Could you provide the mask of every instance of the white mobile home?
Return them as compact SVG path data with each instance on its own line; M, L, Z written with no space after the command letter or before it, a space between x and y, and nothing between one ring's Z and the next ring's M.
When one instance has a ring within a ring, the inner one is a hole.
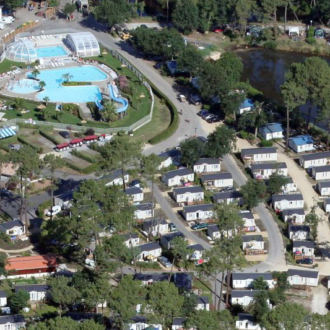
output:
M150 233L152 236L163 235L169 232L169 224L163 219L159 219L155 218L157 219L152 219L144 221L142 224L142 230L143 232L147 237Z
M140 252L138 253L137 258L138 261L143 261L154 260L161 256L162 254L162 249L160 245L156 242L152 242L142 245L138 246L137 249L139 249Z
M162 176L162 180L168 187L179 186L183 185L186 183L193 182L194 180L194 174L191 170L186 168L182 168L182 169L175 170L167 172Z
M164 235L160 238L160 245L164 248L168 250L171 248L171 241L176 237L182 237L180 238L185 239L185 237L182 232L177 231L177 232L172 233Z
M49 286L44 284L33 284L31 285L16 285L15 288L15 292L21 291L25 291L30 294L28 295L30 296L29 300L34 302L41 301L45 300L47 298L49 290Z
M166 168L172 165L176 165L176 166L180 165L180 163L181 153L179 149L172 149L170 150L169 150L159 154L158 155L161 159L161 163L158 168L159 170L165 168Z
M248 231L247 232L251 231L255 231L256 229L255 220L253 215L250 211L244 210L246 211L241 211L239 214L244 222L244 231Z
M263 139L268 140L278 139L282 139L283 137L283 129L281 124L277 123L269 123L259 128L259 132Z
M173 320L171 330L180 330L184 329L186 320L186 318L180 317L177 317L173 318Z
M142 189L138 187L137 187L126 188L125 192L133 202L139 202L143 201L144 197L144 194Z
M257 323L256 322L254 318L251 314L243 313L238 313L237 315L237 319L235 324L237 330L264 330L264 328L263 328Z
M169 279L170 274L168 273L147 273L149 274L142 273L138 273L134 275L134 280L141 281L143 285L150 285L154 283L159 282L168 281Z
M243 249L244 251L249 250L257 250L259 251L264 250L264 240L263 236L259 235L243 235L242 237L243 245Z
M321 152L317 153L302 155L299 158L299 164L305 169L312 168L310 167L324 166L328 164L330 159L330 152Z
M286 163L282 162L281 163L271 162L272 163L268 163L254 164L256 163L251 164L251 170L252 174L255 179L269 179L270 176L274 173L276 173L283 176L287 176L288 175L288 171Z
M134 215L136 219L145 219L154 217L154 204L152 203L141 203L143 204L138 204L134 205L135 208Z
M231 304L234 305L241 305L244 307L248 306L249 304L253 302L255 295L263 291L259 290L232 290L231 293ZM269 299L268 298L267 303L270 305Z
M297 190L297 185L294 183L292 178L290 177L286 177L286 181L287 180L285 185L281 188L283 193L286 194L288 194L292 192L296 192L298 189Z
M227 172L221 172L223 173L207 174L201 176L201 181L205 189L222 188L233 187L234 184L233 179L231 174Z
M7 305L7 292L5 290L1 290L0 293L0 307L8 306Z
M253 284L255 280L261 277L266 283L267 281L268 287L269 289L273 289L275 287L276 281L274 281L271 273L251 273L233 272L232 275L232 285L233 289L253 289Z
M200 244L195 244L188 246L189 252L188 258L191 260L198 261L202 259L203 257L204 251L205 251L204 247Z
M323 180L330 179L330 165L324 165L326 166L322 166L314 167L312 169L312 175L315 180L320 181L318 180Z
M317 189L321 196L329 196L330 194L330 180L326 181L321 181L317 183Z
M125 246L130 247L135 247L139 245L140 244L140 240L139 236L135 233L131 233L133 232L129 233L121 234L120 236L123 238L124 242L123 242Z
M221 168L219 159L215 158L201 158L194 164L193 169L193 171L196 173L209 173L220 172Z
M211 240L220 239L220 231L218 226L214 224L215 225L209 225L207 228L207 236L210 237Z
M21 221L19 220L14 220L12 221L11 221L3 223L0 224L0 231L1 231L6 234L12 238L21 238L19 237L25 234L25 227Z
M256 148L242 149L241 151L241 155L242 159L245 163L258 162L276 162L277 160L277 152L276 148L272 147L266 147L264 148Z
M315 246L313 241L308 241L302 240L304 241L299 241L295 240L294 242L293 240L293 254L299 256L307 257L312 258L314 257L314 252Z
M309 135L302 135L298 136L289 138L288 143L289 141L289 147L297 153L315 150L313 138Z
M282 211L288 209L293 209L302 208L304 207L304 203L303 196L300 194L284 194L282 195L276 195L272 196L272 204L275 211Z
M252 100L248 98L246 98L239 106L237 110L237 114L241 114L240 115L246 112L248 112L254 109L254 104Z
M233 190L231 191L229 191L217 193L213 195L213 198L214 202L219 204L222 203L228 204L232 203L236 203L239 205L243 205L243 200L242 195L239 191Z
M294 241L295 240L309 240L310 238L310 226L304 225L290 225L288 228L289 238Z
M302 285L316 287L318 284L319 276L319 272L317 271L304 270L296 269L289 269L288 272L288 282L292 285Z
M198 296L197 299L197 304L195 309L197 310L201 310L210 311L210 309L209 298L206 296Z
M163 328L161 324L155 324L151 322L150 323L146 317L141 315L136 315L138 316L134 316L129 322L128 321L124 328L126 329L133 330L138 330L155 329L162 330Z
M211 219L213 217L214 211L214 205L212 204L198 204L200 205L187 206L183 208L183 215L186 221L201 220Z
M13 330L24 329L26 328L26 324L24 316L17 314L15 315L10 315L0 316L0 330Z
M106 186L117 185L123 185L123 181L122 174L121 170L116 170L110 173L110 174L103 177L99 180L104 180ZM125 185L126 184L129 182L129 175L126 171L124 174Z
M204 192L202 187L198 186L187 186L189 187L184 187L173 189L173 196L174 200L178 203L187 203L187 204L196 202L200 202L204 200Z
M325 212L329 213L330 211L330 198L325 198L324 201L324 208Z
M291 224L300 224L304 223L305 219L305 212L303 208L298 208L300 209L289 209L283 210L282 215L284 222L288 222Z

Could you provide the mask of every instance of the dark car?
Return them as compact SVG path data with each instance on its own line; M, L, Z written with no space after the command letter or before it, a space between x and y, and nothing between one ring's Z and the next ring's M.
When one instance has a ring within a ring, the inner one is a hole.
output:
M297 264L301 264L312 265L313 263L313 259L307 258L303 259L301 259L296 261Z
M210 112L206 112L205 114L201 115L201 118L205 120L208 116L212 115L213 116Z
M164 63L163 62L159 62L155 64L154 67L156 69L161 69L163 67Z
M207 223L198 223L200 224L196 224L192 226L191 227L192 230L198 230L207 229L208 225Z
M197 112L197 115L201 117L210 113L206 110L199 110L201 111Z
M232 186L227 186L229 187L225 187L221 189L222 192L234 190L234 187Z
M66 131L60 131L59 133L62 137L66 139L69 138L70 138L70 134Z
M214 115L214 116L208 118L205 120L209 123L215 123L220 121L220 118L218 116Z

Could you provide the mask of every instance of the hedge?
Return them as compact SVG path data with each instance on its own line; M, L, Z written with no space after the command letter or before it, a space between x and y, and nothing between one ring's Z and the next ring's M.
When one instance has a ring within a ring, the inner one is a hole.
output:
M96 163L90 165L84 168L82 168L77 165L71 163L67 161L66 164L68 167L78 172L85 174L90 174L97 171L98 167L98 164Z
M56 139L57 138L52 135L51 135L47 132L43 130L39 130L39 134L47 139L56 145L61 144L61 141Z
M37 214L40 218L44 218L44 212L46 209L50 209L51 205L51 200L48 200L44 202L39 205L36 212Z
M74 149L71 151L72 155L73 155L82 159L90 163L95 163L95 159L94 159L90 156L83 153L75 149Z
M27 145L31 147L37 151L37 153L41 154L43 151L42 147L39 147L34 145L29 142L24 138L20 136L19 137L18 135L17 140L23 144Z
M151 144L156 144L161 142L167 139L175 133L178 128L179 123L179 119L178 112L176 108L172 102L153 84L148 80L147 80L149 84L152 88L154 93L161 99L165 100L165 104L166 104L170 111L171 116L171 120L170 124L165 130L149 140L148 142Z

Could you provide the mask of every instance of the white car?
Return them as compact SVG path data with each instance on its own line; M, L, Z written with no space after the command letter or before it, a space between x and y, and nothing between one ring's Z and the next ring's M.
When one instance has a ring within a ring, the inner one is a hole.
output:
M5 29L6 25L4 23L0 22L0 30L1 30Z
M54 206L53 206L51 210L47 210L49 211L45 214L48 216L52 216L56 215L61 212L62 208L60 207L62 206L56 205Z
M4 16L6 17L2 17L2 22L0 23L9 24L10 24L14 22L15 20L15 18L11 16Z

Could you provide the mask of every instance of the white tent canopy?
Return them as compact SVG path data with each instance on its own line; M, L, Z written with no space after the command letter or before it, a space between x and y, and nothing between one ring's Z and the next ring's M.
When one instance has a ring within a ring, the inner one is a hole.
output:
M92 33L88 32L79 32L75 33L71 33L66 36L66 42L68 47L75 53L79 56L83 57L92 56L98 56L100 53L100 49L99 44L96 38Z

